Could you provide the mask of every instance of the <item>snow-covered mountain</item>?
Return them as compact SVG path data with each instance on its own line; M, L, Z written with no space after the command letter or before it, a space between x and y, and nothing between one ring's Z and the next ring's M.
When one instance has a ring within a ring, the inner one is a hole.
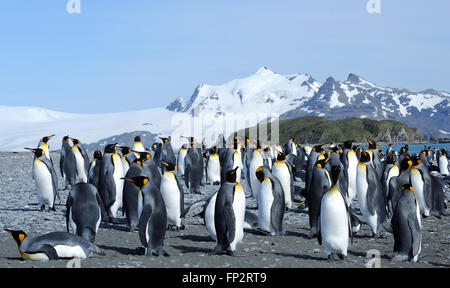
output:
M246 78L233 80L225 84L216 86L204 84L199 85L195 90L192 96L187 98L179 98L167 106L166 108L173 111L183 112L187 112L193 115L198 115L205 112L215 113L217 115L223 115L228 112L239 113L247 113L251 112L266 113L277 113L282 114L299 106L312 97L318 90L321 85L308 74L281 75L273 72L267 68L265 67L259 69L256 73Z
M222 85L214 86L203 84L197 87L191 97L178 99L167 106L170 111L188 112L195 115L207 111L222 115L232 112L246 113L254 111L263 112L274 112L282 114L282 119L311 115L321 116L331 120L342 119L353 117L368 118L378 120L396 120L420 129L424 137L448 137L450 133L450 93L437 91L430 89L419 92L402 89L380 87L354 74L350 74L347 80L342 82L329 77L323 85L307 74L281 75L273 72L264 67L249 77L234 80Z

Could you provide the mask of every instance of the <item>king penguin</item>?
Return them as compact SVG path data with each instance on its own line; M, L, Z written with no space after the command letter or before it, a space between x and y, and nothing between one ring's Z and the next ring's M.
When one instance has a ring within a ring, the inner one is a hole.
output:
M319 244L323 244L328 257L330 260L334 260L334 254L338 255L339 259L343 260L347 253L349 238L352 234L350 216L345 198L344 191L340 191L338 182L341 169L339 166L333 166L331 170L332 187L325 193L324 193L321 200L317 235Z
M158 188L150 182L148 177L142 176L131 178L125 178L124 180L134 183L142 192L144 201L144 204L141 216L139 222L139 237L143 246L145 247L145 256L158 256L160 255L169 256L163 249L165 236L167 228L167 214L165 204L161 194Z
M178 153L177 162L177 166L178 168L177 173L179 177L184 177L184 162L187 151L187 145L185 144L184 143Z
M282 186L279 180L271 174L270 170L266 167L261 166L257 168L255 173L257 178L261 183L258 199L258 228L262 231L271 235L279 235L285 233L282 226L283 222L285 207L285 194Z
M206 164L206 171L207 183L215 185L219 185L220 184L221 176L221 167L218 154L217 153L217 148L218 147L214 146L210 149L207 159Z
M395 244L394 242L394 252L398 252L393 261L410 261L417 262L418 256L421 252L422 232L420 213L420 210L412 186L408 184L406 184L401 187L402 192L397 204L397 206L391 220Z
M356 184L359 207L361 212L372 231L372 236L376 237L382 226L386 220L386 206L385 197L382 192L381 184L378 180L378 176L376 171L371 164L370 154L365 151L362 151L360 161L358 164Z
M97 189L98 191L99 183L100 171L101 163L103 156L101 151L98 150L94 152L94 158L90 165L88 176L88 183L93 184Z
M203 157L202 153L201 148L196 148L194 142L195 144L195 137L187 137L190 142L190 147L187 152L185 159L185 183L188 188L190 193L200 194L200 186L202 185L203 173L204 168L203 165Z
M77 177L77 168L75 156L71 147L69 143L69 136L65 136L62 140L62 147L60 155L60 171L65 183L65 190L67 190L69 185L73 185L77 183L76 181Z
M166 166L165 172L163 173L160 186L160 190L162 197L163 197L167 212L167 219L168 229L175 230L184 229L184 225L181 224L181 216L184 210L184 191L178 178L176 174L177 166L173 163L167 163L163 161L161 163Z
M45 155L45 150L38 148L34 149L30 148L24 148L34 153L35 158L32 169L33 173L33 177L35 181L37 190L37 194L41 211L45 211L45 206L47 205L49 209L56 211L55 206L55 200L57 196L59 199L57 176L53 166L49 159Z
M105 254L94 244L77 235L70 234L66 232L53 232L34 237L30 237L24 232L20 230L14 230L4 229L9 233L10 233L17 244L21 257L26 260L39 260L37 261L69 258L78 258L83 259L94 256L94 254L103 255Z
M272 170L272 174L279 180L284 192L285 206L288 210L292 207L292 203L294 195L294 178L291 165L286 161L286 157L284 153L278 151L277 160L273 165Z
M103 205L99 194L95 186L91 184L83 183L77 183L70 192L66 204L66 220L67 232L70 232L69 226L72 230L72 234L76 234L89 241L94 242L96 234L100 225L102 218L102 212L101 205Z
M448 166L449 165L445 149L441 149L440 151L441 151L440 155L438 159L438 166L440 170L440 174L443 176L445 176L450 175L449 171Z
M390 200L388 200L389 194L389 184L392 177L400 176L399 175L400 171L398 166L395 162L395 156L392 152L387 158L385 168L381 180L383 191L384 196L385 196L388 208L388 210L392 217L392 206Z
M138 227L139 221L140 215L141 217L144 202L143 201L143 196L142 192L139 187L132 182L128 181L125 181L123 191L123 206L122 210L125 215L127 225L130 231ZM131 165L125 176L125 179L131 179L137 177L146 175L144 170L142 167L142 159L136 159Z
M127 172L130 167L131 163L136 159L136 154L132 152L131 148L126 146L117 146L117 147L121 152L122 156L121 157L122 162L124 171L124 175L126 175Z
M114 222L119 208L122 204L122 200L124 180L120 178L124 177L123 170L123 166L122 161L118 153L114 152L117 144L109 144L105 146L103 158L101 162L99 185L99 192L105 208L111 221Z
M310 229L309 237L312 238L317 236L317 223L323 194L327 192L330 188L332 183L329 173L325 168L327 160L326 159L322 159L316 161L311 173L311 187L307 199Z
M367 152L370 156L372 165L375 170L377 174L377 178L380 182L384 170L384 166L382 162L380 160L378 151L378 147L377 143L373 140L369 139L367 139L368 144L369 142L369 148L368 146Z
M225 252L229 255L233 255L237 244L242 241L244 234L243 230L245 213L245 194L241 185L236 180L236 173L238 166L234 169L227 172L224 184L223 182L217 194L214 219L217 238L217 244L214 250L215 253L221 253Z
M256 169L261 166L264 166L264 160L262 156L259 148L255 148L257 149L254 149L252 154L248 172L250 188L251 188L252 194L258 204L258 195L260 188L261 183L260 182L256 176Z
M80 142L78 139L70 138L69 136L69 138L73 143L72 149L75 156L76 165L77 173L77 183L84 182L82 183L87 183L88 181L89 162L89 158L84 147Z

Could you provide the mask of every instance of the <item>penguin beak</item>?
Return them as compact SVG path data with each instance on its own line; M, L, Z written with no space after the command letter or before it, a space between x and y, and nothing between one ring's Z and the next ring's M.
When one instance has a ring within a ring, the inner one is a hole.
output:
M32 148L23 148L30 151L34 153L36 152L36 150Z
M161 163L168 167L170 165L165 162L161 161Z
M133 150L130 150L133 152L139 155L140 157L141 155L141 153L137 151Z
M134 183L137 183L132 179L124 177L120 178L120 179Z

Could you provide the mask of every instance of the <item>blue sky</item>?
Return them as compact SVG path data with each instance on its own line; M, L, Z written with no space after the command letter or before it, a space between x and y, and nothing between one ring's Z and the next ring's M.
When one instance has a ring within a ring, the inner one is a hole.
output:
M36 106L65 112L92 113L126 111L164 106L178 97L190 96L199 83L220 84L235 79L249 76L265 65L279 74L308 73L321 82L330 76L344 81L351 71L381 86L422 90L429 88L450 91L450 1L381 0L381 14L368 14L366 8L367 0L330 0L310 1L288 0L191 0L187 1L175 0L158 1L142 0L81 0L81 14L69 14L66 10L67 0L6 0L0 2L0 105L15 105Z

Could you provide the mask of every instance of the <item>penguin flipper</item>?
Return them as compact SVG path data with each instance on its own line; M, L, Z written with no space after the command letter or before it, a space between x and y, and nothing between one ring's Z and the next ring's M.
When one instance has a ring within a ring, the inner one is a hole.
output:
M271 208L271 225L274 227L277 234L281 232L282 232L282 225L285 209L285 203L284 194L284 193L280 184L280 186L282 195L275 193ZM274 184L272 181L272 189L275 189Z
M369 172L367 176L368 183L366 199L368 209L371 215L375 215L376 210L375 209L375 200L378 187L378 186L375 174L375 173L370 175L374 175L373 176L369 178Z
M317 222L317 229L316 227L317 238L319 245L322 245L321 228L320 214L320 210L319 210Z
M224 214L225 222L227 227L228 235L229 240L228 238L229 243L232 243L234 240L236 232L235 230L235 226L236 222L233 210L232 204L231 203L233 202L226 202L224 208Z
M61 201L61 199L58 192L58 184L57 175L55 170L53 166L51 161L47 158L46 157L42 157L41 161L46 165L50 173L52 178L53 192L54 199L55 201L56 197Z
M66 223L67 233L70 233L69 228L69 222L70 212L73 200L73 199L70 194L69 195L66 202Z
M37 248L32 250L22 251L23 252L27 254L33 254L44 253L49 259L50 260L54 260L59 259L57 252L53 246L49 244L42 244Z
M184 191L180 183L180 181L176 173L173 173L174 176L180 193L180 215L183 215L184 211Z
M412 252L413 256L418 254L420 249L421 241L422 236L421 233L420 223L419 223L417 218L414 213L411 213L408 217L408 225L411 230L412 242Z
M64 177L64 153L60 153L60 169L61 177Z
M152 209L151 205L148 204L144 206L142 213L139 220L139 237L141 242L144 247L148 246L146 234L147 234L147 229L149 218L150 218L152 213ZM148 234L151 234L150 230Z

